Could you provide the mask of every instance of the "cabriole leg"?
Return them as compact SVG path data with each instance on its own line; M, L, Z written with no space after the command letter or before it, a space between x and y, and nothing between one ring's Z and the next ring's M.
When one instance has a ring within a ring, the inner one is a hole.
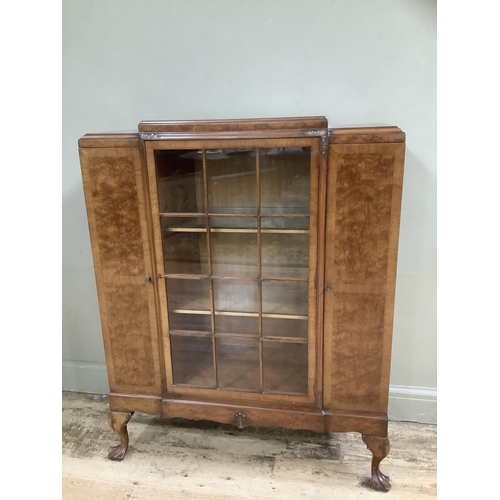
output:
M362 435L362 439L372 453L373 457L372 459L371 472L373 486L374 490L386 492L390 490L391 486L389 477L385 475L381 472L379 467L380 463L388 454L390 450L390 444L387 437L383 437Z
M123 459L127 451L129 440L127 428L127 425L133 414L134 413L116 412L110 411L108 418L108 422L110 426L118 435L120 439L120 444L112 448L107 456L111 460L119 461Z

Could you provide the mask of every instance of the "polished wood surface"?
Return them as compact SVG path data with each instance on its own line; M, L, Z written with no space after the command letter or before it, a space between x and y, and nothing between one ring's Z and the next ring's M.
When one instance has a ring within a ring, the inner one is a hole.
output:
M138 134L87 134L79 140L82 173L94 261L110 389L110 424L121 439L109 457L120 461L128 447L127 422L134 411L169 417L213 420L238 426L278 426L322 432L359 432L373 455L371 486L384 492L390 488L389 479L379 471L379 463L388 454L387 410L405 134L397 127L376 127L328 129L324 116L282 119L141 122Z
M316 408L309 411L260 407L245 405L219 404L218 403L183 400L164 400L162 407L162 416L166 418L181 417L196 420L211 420L222 423L233 424L238 413L242 413L246 416L245 421L245 426L264 426L281 427L292 429L310 430L316 432L324 432L324 419L321 411Z
M325 422L325 430L332 432L357 432L382 437L387 436L388 422L387 414L379 414L368 412L364 412L327 410L323 410Z
M373 455L371 469L372 481L372 485L375 490L385 492L389 491L391 489L390 478L380 471L380 463L388 454L390 450L390 445L389 440L385 437L380 437L365 435L361 437Z
M175 121L141 121L138 126L139 132L217 132L259 130L308 129L327 128L327 121L325 117L317 117L262 118L256 119L220 120Z
M139 133L133 133L115 134L111 133L104 133L102 134L86 134L81 138L79 139L78 144L80 148L133 148L137 148L139 144Z
M349 128L329 129L329 140L330 144L355 144L378 143L405 143L405 133L401 131L398 127L359 127L357 128Z
M129 412L136 411L147 414L161 416L161 410L162 396L156 396L133 394L124 394L110 393L108 398L110 410L114 412Z
M128 413L115 412L111 411L108 416L108 422L110 426L118 435L120 439L120 444L113 447L108 454L108 459L115 461L121 461L125 456L128 450L129 438L127 429L127 425L133 413L132 412Z
M80 148L80 158L98 295L109 383L112 392L147 394L161 394L161 380L154 286L152 282L153 270L149 244L141 160L138 148L123 148L121 139L112 136L108 141L108 148Z
M329 148L329 164L327 202L325 295L325 329L324 406L329 408L387 413L390 358L392 340L392 326L404 152L404 144L357 144L353 145L331 144Z

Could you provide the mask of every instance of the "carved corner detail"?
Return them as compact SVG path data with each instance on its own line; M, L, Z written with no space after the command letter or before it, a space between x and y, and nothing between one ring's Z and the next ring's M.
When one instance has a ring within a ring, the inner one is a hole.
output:
M321 138L321 154L324 155L326 154L329 140L328 133L328 129L320 129L318 130L309 130L304 133L304 135L309 136L316 136Z
M140 133L140 136L143 141L146 140L154 140L159 139L159 138L158 134L154 133L146 133L142 132L144 133Z

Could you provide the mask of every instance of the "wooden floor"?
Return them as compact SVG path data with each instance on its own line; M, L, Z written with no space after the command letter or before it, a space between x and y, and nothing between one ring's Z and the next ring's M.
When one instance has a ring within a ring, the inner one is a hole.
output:
M212 423L181 420L165 420L136 413L129 424L130 448L123 462L112 462L106 458L109 448L118 443L117 436L107 425L107 403L99 397L63 392L63 500L100 500L217 499L327 499L380 498L385 495L368 489L371 454L363 443L359 434L338 434L320 435L308 432L286 431L278 429L245 429L240 431L234 427ZM436 426L422 424L390 422L391 453L383 463L382 471L391 477L392 489L384 498L401 499L436 498Z

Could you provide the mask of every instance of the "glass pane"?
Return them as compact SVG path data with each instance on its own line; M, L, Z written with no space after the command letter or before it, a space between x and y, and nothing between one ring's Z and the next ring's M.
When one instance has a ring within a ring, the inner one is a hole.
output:
M305 218L262 218L261 234L262 256L262 278L291 278L308 279L309 253L309 219Z
M282 342L263 342L263 362L264 392L294 393L307 395L308 389L307 356L307 344L297 344Z
M308 283L293 283L271 282L262 282L262 304L263 314L269 317L284 316L292 316L296 317L307 318L308 312Z
M206 150L209 208L210 213L256 214L256 163L255 150L247 149L223 149L219 150Z
M260 150L260 174L261 214L308 214L310 199L310 182L311 148L296 147L294 148L276 148Z
M253 391L260 391L260 372L259 347L258 340L240 339L234 339L230 338L226 339L218 338L216 342L218 387L226 389L235 389Z
M258 257L257 234L242 233L214 232L212 230L211 236L212 256L212 274L216 276L230 276L257 277L258 273Z
M214 280L213 284L215 312L222 315L237 316L241 313L245 315L258 316L258 287L256 282L251 282Z
M211 229L216 231L219 230L229 229L234 230L242 230L248 232L257 232L257 219L253 217L243 217L228 216L224 217L211 217L210 219Z
M287 337L308 339L308 321L301 319L291 319L269 318L263 318L262 323L262 331L264 337Z
M164 258L165 274L208 274L208 264L207 243L206 226L205 219L201 218L179 218L161 217L162 238Z
M163 221L166 231L171 232L202 232L206 233L206 221L204 217L166 217L162 216L161 219Z
M201 387L215 387L215 376L213 364L213 360L212 341L211 337L197 337L191 336L171 335L171 346L174 384L184 384Z
M229 316L215 315L215 334L237 334L258 336L259 329L258 326L258 317L234 316Z
M201 151L191 150L156 150L155 155L159 203L159 212L182 213L204 213L203 170L203 164Z
M169 324L170 330L211 332L211 319L210 288L210 284L208 280L195 280L167 279L166 282L169 316Z
M302 230L309 231L309 217L298 216L296 217L272 217L266 216L261 219L261 230L272 229L295 230Z
M206 314L192 314L184 312L182 313L169 313L169 326L171 331L189 331L204 332L211 333L211 315L209 310Z

